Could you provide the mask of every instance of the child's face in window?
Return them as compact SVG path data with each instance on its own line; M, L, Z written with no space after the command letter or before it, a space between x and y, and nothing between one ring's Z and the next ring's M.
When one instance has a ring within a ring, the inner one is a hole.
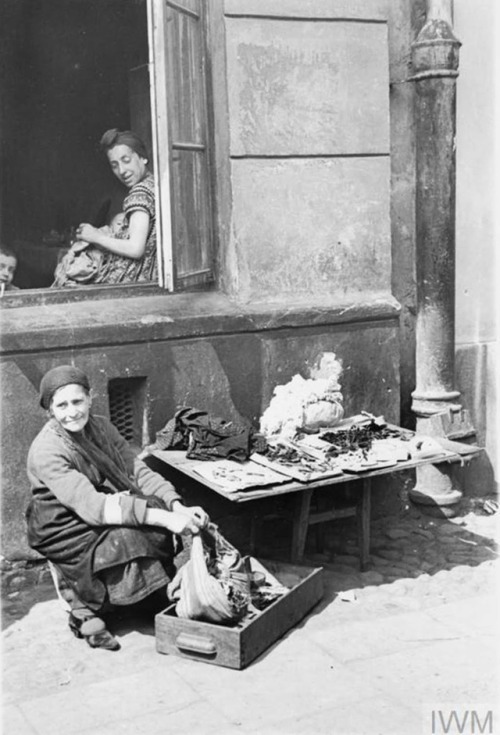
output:
M17 264L17 260L14 256L5 255L0 253L0 283L5 283L3 284L9 285L12 283L16 268Z

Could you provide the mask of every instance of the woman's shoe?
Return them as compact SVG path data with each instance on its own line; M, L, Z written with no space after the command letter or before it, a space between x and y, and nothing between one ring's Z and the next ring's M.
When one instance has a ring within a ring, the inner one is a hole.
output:
M70 629L77 638L84 638L91 648L102 648L106 650L119 650L121 647L118 641L105 627L104 621L96 616L81 618L77 617L71 612L68 619Z
M92 635L85 636L85 639L91 648L101 648L112 651L120 650L121 646L117 639L106 629L104 630Z

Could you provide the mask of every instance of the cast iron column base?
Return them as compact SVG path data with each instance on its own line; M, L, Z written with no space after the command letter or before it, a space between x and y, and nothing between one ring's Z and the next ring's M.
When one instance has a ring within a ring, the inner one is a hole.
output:
M417 470L417 481L415 486L409 493L410 500L418 505L421 511L432 515L451 517L457 514L458 504L463 494L452 464L442 463L437 465L425 465ZM468 440L475 435L475 431L471 423L468 411L464 410L459 404L448 404L448 408L444 409L434 402L425 402L416 391L413 395L414 401L414 410L417 414L417 433L428 436L445 438L456 441ZM437 413L431 413L432 410L437 408Z
M410 500L417 505L422 512L429 515L437 516L452 517L456 515L458 510L458 504L463 495L456 480L453 476L451 466L445 465L427 465L417 469L417 481L415 486L409 493Z

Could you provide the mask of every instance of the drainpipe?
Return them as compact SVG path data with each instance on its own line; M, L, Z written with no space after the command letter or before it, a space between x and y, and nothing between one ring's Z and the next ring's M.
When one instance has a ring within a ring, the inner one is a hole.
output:
M416 350L416 387L412 395L412 409L417 418L417 433L460 440L475 434L468 416L459 402L460 394L454 387L455 339L455 187L456 81L458 73L460 43L452 31L452 0L427 0L427 20L412 47L413 81L416 87L415 105L417 174L416 189L416 267L417 289ZM452 517L463 494L449 464L423 466L417 470L417 483L409 495L413 501L443 515Z

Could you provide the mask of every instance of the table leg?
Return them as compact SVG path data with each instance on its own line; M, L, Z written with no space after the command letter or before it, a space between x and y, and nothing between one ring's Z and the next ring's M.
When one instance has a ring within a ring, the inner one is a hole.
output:
M313 489L306 489L297 493L294 519L292 539L291 561L294 562L300 561L303 557L308 529L310 507Z
M361 571L365 571L369 562L370 542L370 528L371 506L371 478L363 478L362 483L362 487L358 499L357 517L358 529L358 541L360 553L360 567Z

